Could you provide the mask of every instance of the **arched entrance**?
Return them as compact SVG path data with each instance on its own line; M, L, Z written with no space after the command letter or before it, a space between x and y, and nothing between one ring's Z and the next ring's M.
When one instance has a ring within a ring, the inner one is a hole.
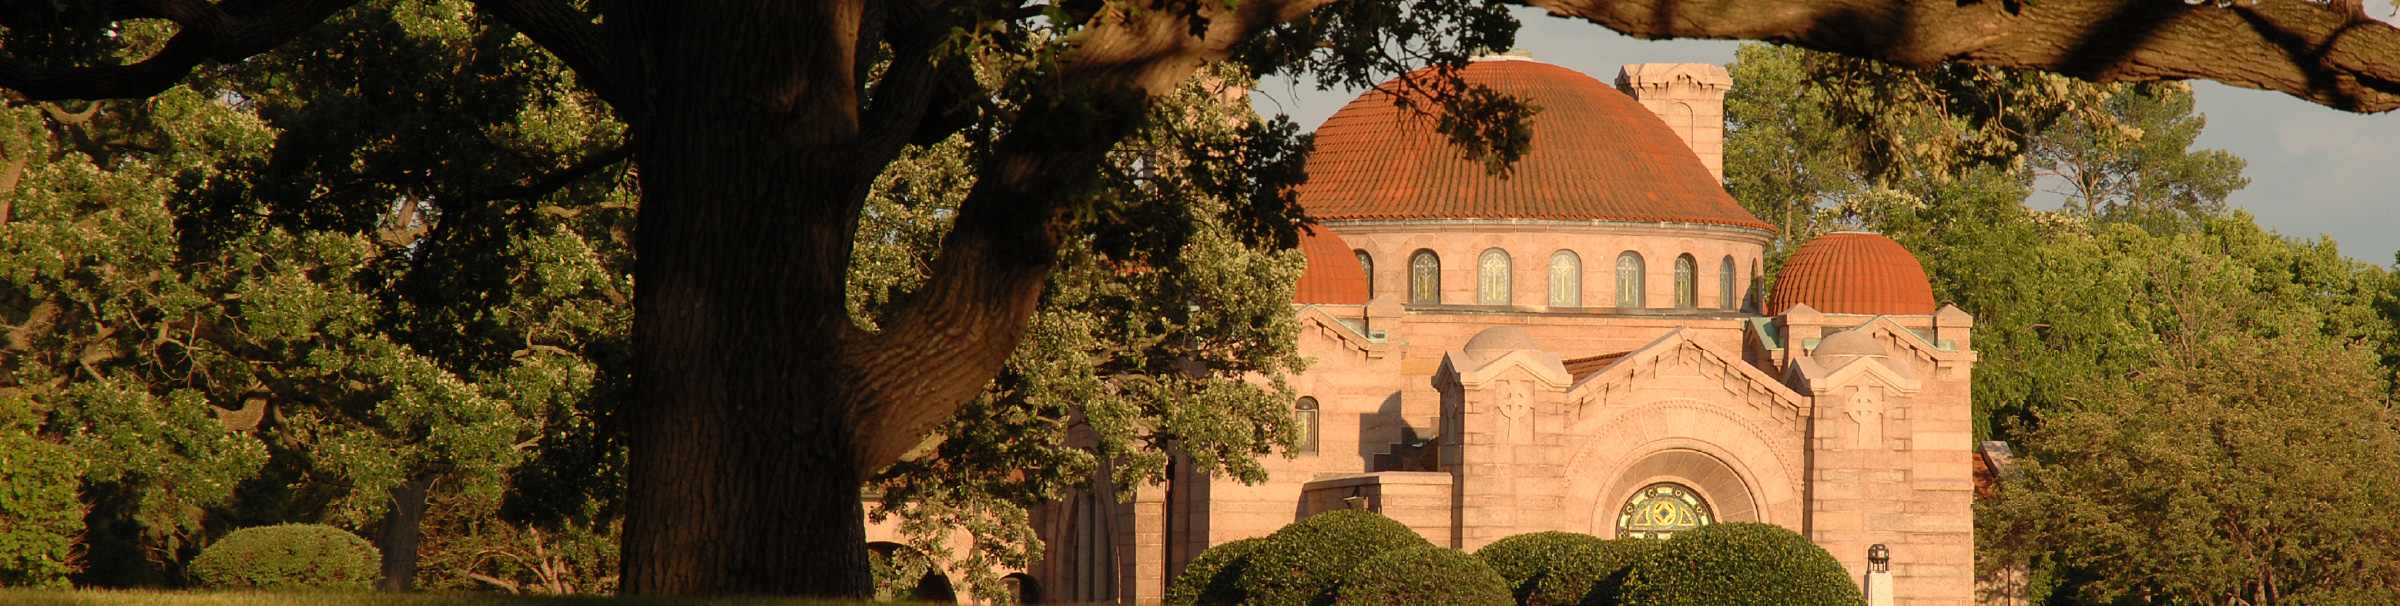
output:
M1601 494L1593 520L1594 534L1614 538L1664 538L1699 525L1724 521L1763 521L1762 506L1743 474L1715 456L1695 450L1675 448L1656 451L1640 457L1625 467Z

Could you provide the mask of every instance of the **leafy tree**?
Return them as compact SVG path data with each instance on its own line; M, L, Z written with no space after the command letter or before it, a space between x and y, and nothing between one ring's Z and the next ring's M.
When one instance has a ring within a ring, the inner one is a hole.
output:
M2056 596L2105 603L2134 599L2197 603L2390 604L2400 593L2390 581L2400 566L2400 551L2384 539L2400 529L2385 511L2396 497L2400 450L2385 377L2368 342L2324 330L2347 322L2306 279L2282 273L2310 251L2261 232L2242 220L2218 220L2203 232L2157 237L2119 225L2101 239L2135 274L2153 308L2149 324L2161 338L2152 363L2134 373L2091 378L2062 403L2039 412L2021 441L2029 455L2024 482L2008 487L1985 513L1996 525L1992 550L2013 557L2032 557L2052 571Z
M544 175L612 134L528 44L475 27L463 3L362 6L335 19L357 30L303 53L271 54L138 103L11 103L6 153L17 171L0 224L1 304L11 328L0 385L36 422L11 428L72 449L84 459L92 554L85 582L119 584L167 582L202 542L237 525L321 519L378 533L399 586L413 575L417 515L436 480L484 501L498 502L510 469L533 458L538 471L598 433L584 412L623 380L602 365L622 354L628 242L613 239L631 202L613 183L576 184L589 168ZM343 71L343 55L491 61L403 97L361 87L361 82L393 82L431 71L368 74ZM169 28L154 24L119 28L88 52L143 57L168 40ZM515 185L529 174L552 182Z
M842 0L822 2L479 0L476 10L504 21L572 70L571 86L595 96L626 124L643 197L631 366L626 505L625 588L632 593L807 593L864 596L869 583L860 529L840 522L860 515L856 486L916 447L1003 368L1090 199L1081 195L1112 148L1147 120L1147 107L1208 61L1243 54L1256 67L1302 66L1349 78L1465 59L1465 53L1505 41L1507 20L1497 4L1432 0L1394 4L1280 0L1234 3L894 4ZM2100 81L2200 77L2284 91L2341 109L2374 110L2394 107L2393 60L2378 53L2400 37L2350 5L2285 1L2194 5L2136 0L2077 0L1949 6L1751 0L1736 3L1542 2L1537 5L1635 35L1768 38L1922 66L1944 59L2046 69ZM237 63L305 34L356 0L258 0L59 3L23 0L0 5L13 57L0 67L0 85L37 100L157 96L207 62ZM910 142L934 142L964 129L978 142L974 182L922 285L871 332L853 325L846 300L848 264L868 191ZM1454 137L1498 144L1470 154L1504 157L1522 141L1524 108L1492 94L1436 84L1428 87ZM118 21L161 17L176 25L172 41L119 60L78 50L111 46ZM307 200L277 213L364 229L359 213L309 214ZM1252 216L1289 218L1271 203ZM505 223L456 213L452 222ZM236 196L207 206L243 210ZM405 85L369 86L407 98ZM450 70L392 70L407 77Z
M1288 136L1289 121L1267 123L1251 112L1241 92L1253 83L1236 66L1218 63L1162 101L1148 124L1112 154L1092 192L1102 225L1068 247L1016 352L985 392L936 429L934 443L878 474L873 483L883 497L875 515L900 515L919 552L957 558L978 592L996 597L1002 589L988 571L1001 567L1027 568L1038 562L1043 549L1028 523L1029 508L1087 489L1116 497L1179 473L1264 480L1258 457L1292 441L1285 376L1300 369L1291 303L1304 259L1270 235L1238 232L1248 174L1295 169L1298 148L1279 155L1222 155L1256 137ZM870 199L853 259L850 295L859 323L869 326L912 293L955 214L956 194L975 177L966 171L967 144L954 140L906 153ZM945 554L951 532L962 529L973 535L976 553Z

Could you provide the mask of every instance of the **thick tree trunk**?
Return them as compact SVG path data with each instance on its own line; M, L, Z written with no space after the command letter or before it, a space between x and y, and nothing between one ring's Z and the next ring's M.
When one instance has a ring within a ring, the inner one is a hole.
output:
M875 44L859 38L864 0L772 1L692 1L654 7L644 23L646 87L631 120L644 195L637 236L634 402L626 415L629 461L622 587L627 594L869 596L860 486L864 478L893 461L982 388L1014 348L1037 301L1064 230L1062 205L1112 145L1141 121L1147 97L1169 90L1208 54L1220 55L1241 30L1224 19L1208 39L1192 38L1180 18L1159 10L1092 36L1081 56L1056 83L1056 102L1022 109L1011 132L993 146L924 285L873 335L853 327L844 302L848 262L865 187L918 122L907 72L896 67L877 85L874 103L861 105L855 49Z
M420 530L427 503L428 491L436 478L429 476L406 481L391 491L391 501L385 518L377 531L375 543L380 553L380 568L382 577L377 586L378 590L389 592L405 592L413 589L413 580L417 570Z
M649 115L635 121L636 150L645 198L639 214L635 344L637 384L629 417L629 465L622 587L628 594L790 594L867 597L871 587L865 553L857 465L837 363L841 339L851 330L842 292L858 201L850 195L854 166L844 153L857 135L851 40L863 3L845 2L691 3L671 11L648 35L655 77Z

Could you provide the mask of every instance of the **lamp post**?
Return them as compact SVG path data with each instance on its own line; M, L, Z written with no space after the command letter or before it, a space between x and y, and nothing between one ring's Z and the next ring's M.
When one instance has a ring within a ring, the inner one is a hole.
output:
M1868 606L1891 606L1894 602L1893 581L1889 573L1890 551L1884 544L1874 544L1868 548L1867 555L1870 566L1866 575L1864 591Z

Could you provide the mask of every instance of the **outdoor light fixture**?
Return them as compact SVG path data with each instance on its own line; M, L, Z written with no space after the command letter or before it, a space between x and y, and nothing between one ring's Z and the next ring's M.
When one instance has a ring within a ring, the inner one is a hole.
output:
M1350 510L1367 510L1368 498L1356 495L1341 499L1347 506Z
M1873 572L1888 572L1888 566L1890 559L1890 551L1884 544L1874 544L1868 550L1868 557Z

